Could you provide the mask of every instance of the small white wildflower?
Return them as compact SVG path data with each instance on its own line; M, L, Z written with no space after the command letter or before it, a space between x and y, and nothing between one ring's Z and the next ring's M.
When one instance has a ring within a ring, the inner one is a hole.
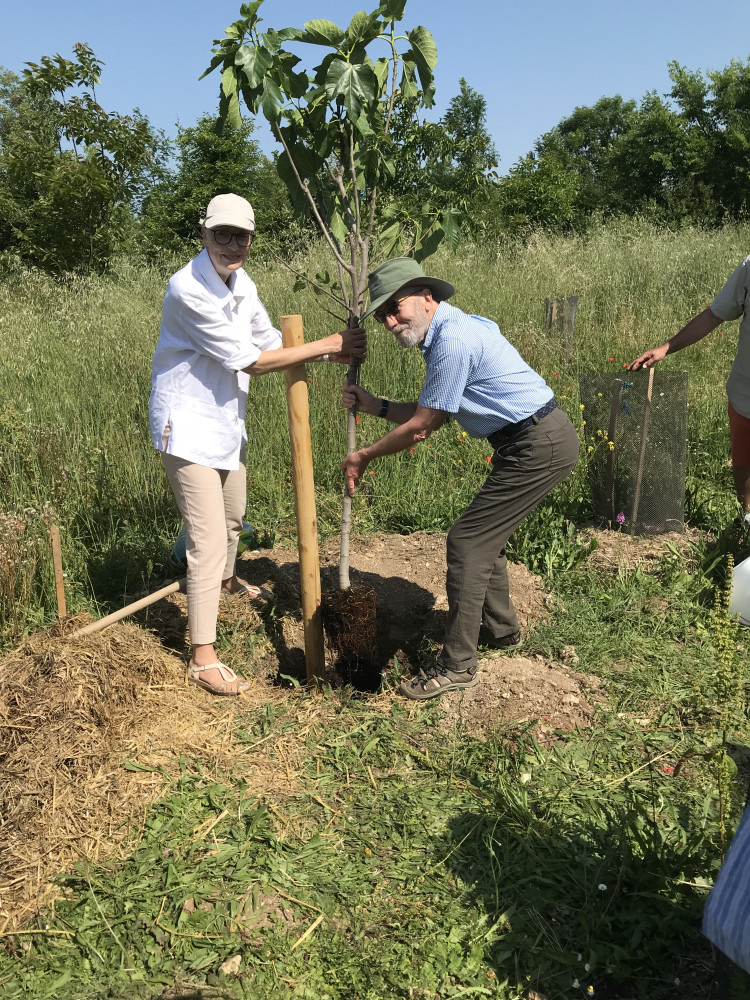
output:
M578 980L579 979L575 978L572 984L572 988L576 989L580 988L580 985Z
M607 890L607 888L606 884L602 883L601 882L598 886L598 890L603 892Z
M582 953L578 953L577 957L577 961L580 962L582 961Z
M591 967L589 963L586 963L584 966L585 971L588 972L589 972Z
M526 772L521 774L520 778L522 783L526 783L530 782L532 777L531 773Z
M675 985L678 986L680 985L680 981L678 977L675 977L674 982Z

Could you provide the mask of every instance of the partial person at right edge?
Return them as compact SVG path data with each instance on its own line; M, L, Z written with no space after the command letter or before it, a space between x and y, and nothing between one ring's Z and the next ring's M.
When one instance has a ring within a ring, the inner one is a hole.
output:
M707 336L723 322L735 320L742 316L736 355L726 387L727 392L732 465L735 490L744 515L746 530L750 530L750 255L738 266L709 307L689 321L675 336L660 346L644 352L628 366L631 371L650 368L666 356L698 342Z

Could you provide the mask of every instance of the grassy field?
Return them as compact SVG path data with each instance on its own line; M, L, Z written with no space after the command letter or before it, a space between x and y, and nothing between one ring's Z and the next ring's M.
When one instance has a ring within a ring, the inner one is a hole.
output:
M140 840L124 864L84 864L60 877L67 897L23 934L0 940L0 989L4 997L134 997L373 1000L491 996L504 1000L553 1000L594 996L607 1000L725 1000L748 995L740 981L715 987L714 959L699 931L701 910L743 804L747 781L747 639L714 603L727 549L746 555L722 530L734 515L723 386L735 349L736 323L663 365L690 373L687 510L690 522L719 536L718 548L702 542L665 555L649 574L633 566L597 573L585 564L575 529L591 515L586 460L516 535L513 550L555 591L549 617L523 648L554 659L565 645L576 646L580 670L601 676L606 696L591 731L563 732L544 746L521 726L482 742L459 727L447 736L439 727L439 704L412 712L396 699L388 710L341 690L321 699L305 691L237 717L233 739L272 755L290 732L301 745L298 791L248 797L240 774L216 775L199 760L185 760L182 773L142 821ZM167 272L135 270L123 264L114 276L58 285L36 274L8 276L0 287L0 604L5 645L53 618L54 590L45 527L52 519L61 527L69 609L104 609L161 577L180 518L147 432L149 369ZM470 248L433 258L428 270L457 284L456 305L492 317L549 382L582 431L577 382L580 372L618 371L639 352L664 340L707 304L746 251L750 227L671 234L629 223L597 231L585 239L536 238L524 246ZM355 531L445 530L483 480L487 448L464 439L452 423L415 451L380 462L354 502ZM272 375L251 385L248 515L263 543L294 536L283 379ZM308 370L319 522L324 535L338 531L345 421L337 402L341 372L323 364ZM390 398L414 398L421 382L421 356L402 351L375 329L363 382ZM276 269L249 267L272 317L302 311L309 337L331 331L331 322ZM544 330L544 298L579 294L576 363L567 366ZM361 440L377 435L383 424L363 417ZM222 962L240 955L240 975L221 973ZM203 823L213 831L210 843L193 836Z
M0 288L0 517L3 523L0 598L6 640L51 618L54 596L44 524L53 519L60 525L71 609L120 601L164 572L165 559L179 526L179 517L158 457L150 445L147 417L151 356L158 331L160 304L168 271L133 269L123 263L114 276L56 283L38 273L6 276ZM578 373L614 370L646 348L662 341L709 301L742 256L749 229L734 228L708 233L693 229L673 234L630 223L602 229L584 239L538 237L526 245L466 248L456 255L439 254L429 268L457 285L456 305L495 319L528 361L552 384L563 404L578 422ZM445 530L483 481L487 445L458 439L456 424L448 424L424 446L377 464L355 503L355 531ZM699 345L666 361L662 367L690 372L687 515L692 523L717 530L733 514L723 385L733 357L736 323ZM269 376L253 382L248 412L250 495L247 515L264 541L290 538L295 530L283 377ZM324 536L339 530L341 484L339 461L345 450L345 417L337 402L342 369L321 365L309 367L311 415L319 523ZM418 351L405 352L375 328L363 382L374 391L398 400L417 396L424 365ZM292 294L290 276L275 266L253 267L249 267L272 317L301 311L309 338L321 336L337 326L308 295ZM590 512L584 461L525 534L539 536L538 521L557 529L566 519L579 524ZM575 364L564 364L559 346L545 334L544 298L579 294ZM363 417L359 438L365 442L381 432L382 422ZM534 558L517 538L518 553Z

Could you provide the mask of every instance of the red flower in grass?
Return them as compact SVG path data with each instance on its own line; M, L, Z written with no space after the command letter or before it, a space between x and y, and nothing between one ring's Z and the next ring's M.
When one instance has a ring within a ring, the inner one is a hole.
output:
M552 375L552 377L558 377L558 373L557 372L553 372Z
M612 362L616 359L613 357L609 357L608 361Z
M370 476L374 476L375 474L376 473L372 470L369 470L369 474Z
M356 422L361 422L361 417L357 416L356 417Z
M488 455L487 457L486 455L486 460L489 464L491 462L492 456Z

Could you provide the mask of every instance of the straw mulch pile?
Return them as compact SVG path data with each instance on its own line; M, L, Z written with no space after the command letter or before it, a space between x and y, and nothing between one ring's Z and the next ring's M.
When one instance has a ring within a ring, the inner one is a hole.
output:
M0 935L21 926L57 894L50 881L56 873L71 870L79 859L97 860L125 855L138 837L138 817L179 772L180 754L216 774L241 774L253 790L282 792L294 786L294 766L303 745L290 738L287 745L263 746L262 756L235 742L235 718L264 703L289 698L289 694L259 679L241 699L220 699L186 683L184 661L166 650L155 634L128 622L76 639L68 636L91 620L81 615L31 637L0 662ZM121 765L130 759L163 771L129 771ZM179 611L180 595L176 595L172 610ZM247 617L246 605L234 614Z

